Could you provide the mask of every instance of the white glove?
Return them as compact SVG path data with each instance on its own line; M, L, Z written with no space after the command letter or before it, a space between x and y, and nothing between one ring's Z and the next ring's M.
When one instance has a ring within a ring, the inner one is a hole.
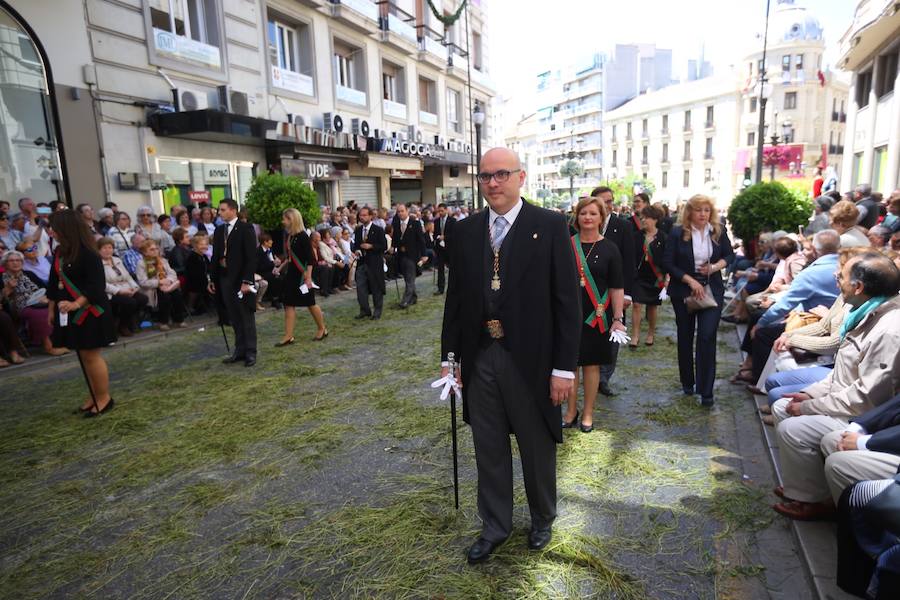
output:
M441 395L440 396L441 400L446 400L449 396L452 389L458 399L462 399L461 388L458 382L454 376L449 374L446 376L437 380L431 384L432 389L442 387Z
M615 343L622 345L630 342L630 337L623 331L615 330L610 332L610 340Z
M664 301L668 299L668 296L666 288L662 288L658 297L660 301Z

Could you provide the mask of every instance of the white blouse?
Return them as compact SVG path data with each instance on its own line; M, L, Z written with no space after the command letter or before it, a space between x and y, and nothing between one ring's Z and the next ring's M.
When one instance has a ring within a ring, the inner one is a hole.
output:
M695 270L701 266L709 262L712 254L712 246L711 235L712 227L708 223L703 230L699 230L692 226L691 231L692 244L695 266Z

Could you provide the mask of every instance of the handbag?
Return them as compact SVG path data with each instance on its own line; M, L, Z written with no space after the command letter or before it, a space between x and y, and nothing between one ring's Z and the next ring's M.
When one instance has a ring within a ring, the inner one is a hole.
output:
M821 317L813 313L806 311L797 311L795 310L790 312L787 318L785 328L785 332L790 332L805 326L820 321Z
M699 299L692 295L685 298L685 305L689 313L692 313L717 307L718 304L712 293L710 285L707 283L704 287L705 292L703 297ZM707 263L708 267L711 267L712 244L710 238L710 254Z

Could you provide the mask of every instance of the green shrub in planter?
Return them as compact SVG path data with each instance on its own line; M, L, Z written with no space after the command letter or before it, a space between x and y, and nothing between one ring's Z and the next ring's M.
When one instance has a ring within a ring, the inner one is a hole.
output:
M321 216L317 195L314 190L303 184L302 179L277 173L271 174L265 173L256 177L246 195L245 205L250 221L259 225L266 231L279 230L282 226L282 212L288 208L297 208L303 217L304 225L310 229L314 229Z
M812 202L802 194L788 189L779 182L761 182L746 188L735 197L728 211L728 219L736 236L746 241L753 239L764 229L773 231L781 229L790 232L796 232L798 227L807 224L812 211Z

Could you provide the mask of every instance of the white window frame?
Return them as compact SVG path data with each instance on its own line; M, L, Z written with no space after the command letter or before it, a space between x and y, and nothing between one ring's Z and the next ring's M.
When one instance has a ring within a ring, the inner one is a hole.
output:
M297 28L277 19L269 19L270 23L274 24L275 30L275 40L270 40L270 43L274 42L277 55L277 64L281 69L302 74L300 67L299 41L300 37ZM288 38L288 42L291 47L290 51L285 49L285 38Z
M211 78L224 82L228 81L228 51L225 37L223 0L212 0L212 14L208 11L205 0L158 0L158 4L168 7L168 26L158 28L178 37L187 39L216 48L219 53L219 66L198 65L166 55L157 51L154 41L154 25L151 4L146 1L142 2L150 64L168 68L178 71ZM184 33L178 33L175 23L175 6L181 10ZM210 25L215 25L216 44L210 41ZM194 6L197 19L192 19L188 5ZM197 37L192 36L195 32Z
M448 129L456 133L461 133L462 131L461 122L459 118L460 106L462 96L460 92L452 88L448 87L447 90L447 119Z
M388 100L393 102L397 102L397 86L396 75L382 71L383 99Z

